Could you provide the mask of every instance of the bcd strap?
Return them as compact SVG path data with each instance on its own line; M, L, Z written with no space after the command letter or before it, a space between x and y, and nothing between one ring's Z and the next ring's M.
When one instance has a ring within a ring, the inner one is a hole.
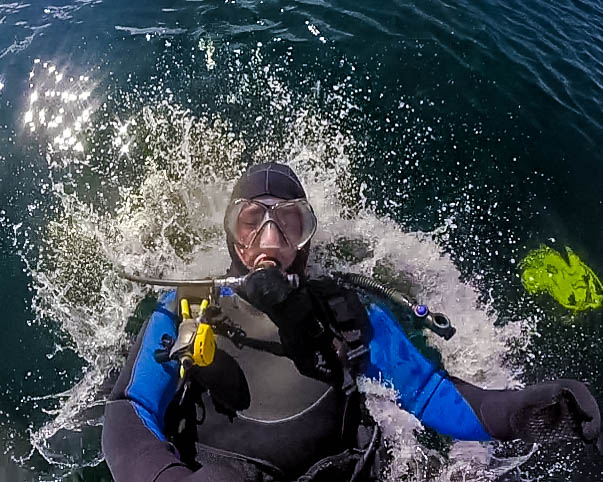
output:
M350 362L360 361L362 356L368 353L368 333L369 324L366 312L355 292L341 288L341 295L328 299L327 302L332 314L333 327L344 343L348 346L347 355Z
M342 389L348 397L357 391L356 376L362 372L362 365L369 351L368 344L370 337L370 326L366 312L355 291L340 287L332 278L321 278L308 282L315 299L322 308L322 318L326 320L335 336L334 344L343 370L343 378Z

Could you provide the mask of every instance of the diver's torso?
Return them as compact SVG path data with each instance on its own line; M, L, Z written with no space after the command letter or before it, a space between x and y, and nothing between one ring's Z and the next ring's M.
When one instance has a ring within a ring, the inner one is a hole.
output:
M198 426L197 434L198 440L197 452L212 451L219 453L223 451L248 458L261 460L277 467L286 473L300 473L320 459L341 451L345 396L338 390L323 382L301 375L291 360L268 351L247 346L238 347L227 337L217 336L216 340L219 350L211 369L205 378L204 384L209 390L202 395L203 404L197 406L197 420L204 419ZM237 296L222 299L221 306L224 314L243 329L249 338L263 342L268 346L278 346L279 338L277 327L268 317Z

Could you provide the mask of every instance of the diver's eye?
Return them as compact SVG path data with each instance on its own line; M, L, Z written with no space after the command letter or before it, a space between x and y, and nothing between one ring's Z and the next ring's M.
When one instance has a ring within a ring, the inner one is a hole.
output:
M302 218L298 207L294 205L287 205L279 207L277 211L278 219L284 229L290 234L294 235L298 235L301 231L302 222Z
M264 216L264 210L260 207L256 205L249 205L242 208L239 215L238 219L238 223L244 226L249 227L253 227L258 226L261 222Z

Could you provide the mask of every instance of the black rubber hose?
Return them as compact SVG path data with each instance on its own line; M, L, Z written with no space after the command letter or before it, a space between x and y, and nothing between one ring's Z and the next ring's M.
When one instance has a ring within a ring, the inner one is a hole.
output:
M400 306L410 309L415 318L415 323L424 328L428 328L438 335L448 340L455 334L456 330L451 324L447 316L441 313L431 313L426 309L426 315L420 316L414 311L417 304L407 298L401 293L395 289L386 286L373 279L363 275L352 273L344 273L338 272L333 274L335 278L347 283L382 296Z
M373 279L363 275L352 273L335 273L334 276L345 282L380 295L390 300L399 305L412 309L414 303L408 299L401 293L395 289L384 285Z

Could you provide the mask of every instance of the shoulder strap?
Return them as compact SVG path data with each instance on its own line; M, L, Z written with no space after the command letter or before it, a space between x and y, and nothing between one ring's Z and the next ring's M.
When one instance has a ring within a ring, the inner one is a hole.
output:
M321 307L322 317L335 336L334 343L343 371L343 383L342 387L347 396L357 391L355 377L362 372L361 368L369 352L368 344L370 340L370 325L367 314L355 291L341 287L332 278L325 277L314 280L309 280L308 285L317 303Z

